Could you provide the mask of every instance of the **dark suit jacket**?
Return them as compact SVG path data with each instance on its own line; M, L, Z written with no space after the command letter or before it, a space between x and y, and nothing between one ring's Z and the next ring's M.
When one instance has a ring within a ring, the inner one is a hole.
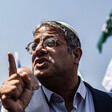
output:
M89 83L84 82L87 88L88 87L89 88L92 94L95 108L95 112L112 112L112 96L111 98L112 94L109 95L108 93L95 89L88 84Z

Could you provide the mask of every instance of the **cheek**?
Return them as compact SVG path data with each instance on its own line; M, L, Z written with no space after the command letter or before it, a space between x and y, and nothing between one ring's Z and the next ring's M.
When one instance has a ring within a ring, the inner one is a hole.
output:
M58 61L64 66L70 63L71 63L72 59L71 53L70 55L67 50L67 52L66 53L66 51L62 53L60 53L59 60Z
M32 62L33 64L36 57L36 55L34 54L32 54Z
M55 59L53 57L49 56L49 60L53 65L55 63Z
M61 52L56 55L55 56L53 61L55 61L53 62L58 64L58 66L61 66L62 65L63 67L66 62L67 60L68 62L68 58L66 57L66 53L63 53Z
M69 55L67 50L66 49L65 47L63 51L62 47L61 49L55 50L52 54L51 52L51 56L54 60L55 61L62 61L65 57L65 56ZM60 47L61 47L61 46L60 45Z
M56 51L52 49L52 51L49 51L48 49L48 60L53 63L55 63L55 56L56 58L55 54L56 56Z
M34 61L36 57L35 55L32 55L32 69L34 69Z

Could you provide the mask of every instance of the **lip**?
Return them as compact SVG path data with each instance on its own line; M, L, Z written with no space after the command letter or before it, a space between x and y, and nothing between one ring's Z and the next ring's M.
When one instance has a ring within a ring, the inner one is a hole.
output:
M42 68L46 66L47 62L51 62L46 58L37 58L39 59L35 59L34 63L34 67L35 66L38 68Z

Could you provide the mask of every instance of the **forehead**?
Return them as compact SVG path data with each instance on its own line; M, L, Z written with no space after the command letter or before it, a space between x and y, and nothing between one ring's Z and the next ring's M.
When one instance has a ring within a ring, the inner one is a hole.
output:
M34 37L36 38L40 37L38 38L49 35L53 35L64 36L64 32L60 29L50 26L44 26L46 25L39 27L35 32Z

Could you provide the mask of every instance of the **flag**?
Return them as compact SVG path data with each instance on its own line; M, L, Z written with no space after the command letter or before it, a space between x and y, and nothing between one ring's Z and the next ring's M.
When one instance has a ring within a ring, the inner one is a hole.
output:
M20 60L19 59L18 52L15 52L15 60L17 68L20 68L21 66Z
M112 92L112 58L111 60L107 68L107 69L106 73L102 82L103 87L109 92Z
M106 41L108 37L112 35L112 10L110 14L107 18L106 23L105 22L102 28L102 33L97 45L97 46L99 50L100 53L102 50L102 44Z

